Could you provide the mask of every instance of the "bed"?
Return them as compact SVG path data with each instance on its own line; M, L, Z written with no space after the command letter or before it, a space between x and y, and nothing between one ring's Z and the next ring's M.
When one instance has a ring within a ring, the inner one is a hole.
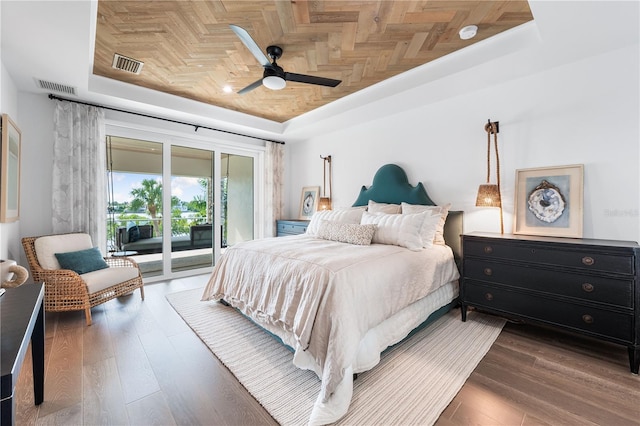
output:
M462 212L449 212L449 206L438 206L430 199L421 183L411 186L402 167L389 163L377 171L370 187L362 187L359 196L351 208L315 213L305 234L255 240L237 244L227 250L215 267L202 296L202 300L218 300L235 308L278 338L294 352L293 361L297 367L314 371L321 380L321 388L308 424L328 424L336 421L349 410L355 374L371 369L379 362L381 351L403 339L414 330L437 319L457 303Z

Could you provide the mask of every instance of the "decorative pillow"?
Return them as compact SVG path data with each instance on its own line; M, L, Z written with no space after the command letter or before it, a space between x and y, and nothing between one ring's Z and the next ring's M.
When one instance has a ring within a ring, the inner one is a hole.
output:
M37 238L34 242L34 246L39 264L43 269L52 270L60 269L60 265L55 255L56 253L76 251L92 248L93 246L91 238L87 233L71 233L65 234L44 236Z
M378 203L371 200L368 201L368 207L367 211L371 213L399 214L401 213L401 205L397 204L382 203Z
M61 268L72 270L79 274L83 274L94 271L107 268L109 267L103 258L101 252L96 246L92 248L78 251L61 253L55 253L55 256L60 264Z
M403 202L402 205L402 214L414 214L429 211L435 214L439 214L441 219L437 227L433 242L433 244L444 245L446 244L444 238L444 225L449 211L451 207L451 202L441 206L412 205Z
M140 225L137 227L139 231L139 239L145 239L152 238L153 229L153 225Z
M313 236L317 236L322 220L328 220L341 223L347 223L360 224L361 219L364 209L360 208L348 208L350 209L330 210L318 211L314 213L306 230L306 234Z
M411 214L376 214L365 212L362 218L361 224L374 224L378 226L371 242L376 243L402 246L414 251L420 251L423 247L423 243L420 234L421 227L425 219L429 213Z
M138 226L136 225L135 225L128 229L128 232L129 242L135 242L139 240L140 238L140 231Z
M342 223L323 220L318 231L317 237L328 240L358 245L370 245L377 226L372 224L370 225L364 225L349 223Z

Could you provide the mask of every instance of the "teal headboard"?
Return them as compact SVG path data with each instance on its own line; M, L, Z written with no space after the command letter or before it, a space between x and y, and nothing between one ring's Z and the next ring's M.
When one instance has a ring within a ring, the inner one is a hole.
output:
M386 164L378 169L370 187L362 186L358 197L352 206L366 206L370 200L381 203L400 204L404 202L411 204L430 205L437 205L429 197L422 183L412 186L409 182L406 173L400 166L393 164ZM463 211L449 211L444 230L445 243L453 250L458 265L462 257L461 236L463 232Z
M370 200L381 203L401 204L403 201L410 204L431 205L436 205L428 196L422 182L413 187L409 182L406 173L400 166L393 164L386 164L378 169L373 179L372 185L368 188L366 186L362 186L358 197L353 206L366 206Z

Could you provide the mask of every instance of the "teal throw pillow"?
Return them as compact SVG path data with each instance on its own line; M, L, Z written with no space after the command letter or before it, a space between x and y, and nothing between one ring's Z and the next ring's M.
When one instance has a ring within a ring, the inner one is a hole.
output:
M62 268L72 270L79 274L82 274L102 269L109 268L108 264L104 260L100 251L96 246L92 248L73 252L59 253L55 253L55 255Z
M139 240L140 238L140 231L138 225L136 225L133 221L129 221L127 225L128 241L129 242L135 242Z

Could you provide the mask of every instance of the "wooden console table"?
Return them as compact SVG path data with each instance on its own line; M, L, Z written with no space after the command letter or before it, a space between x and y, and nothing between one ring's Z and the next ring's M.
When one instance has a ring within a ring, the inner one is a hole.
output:
M43 298L44 300L44 285L40 283L28 283L16 288L8 289L0 298L0 325L1 347L0 362L1 366L0 397L0 426L14 425L15 419L15 387L19 374L30 340L32 345L34 392L35 405L42 404L44 397L44 347L45 335Z

